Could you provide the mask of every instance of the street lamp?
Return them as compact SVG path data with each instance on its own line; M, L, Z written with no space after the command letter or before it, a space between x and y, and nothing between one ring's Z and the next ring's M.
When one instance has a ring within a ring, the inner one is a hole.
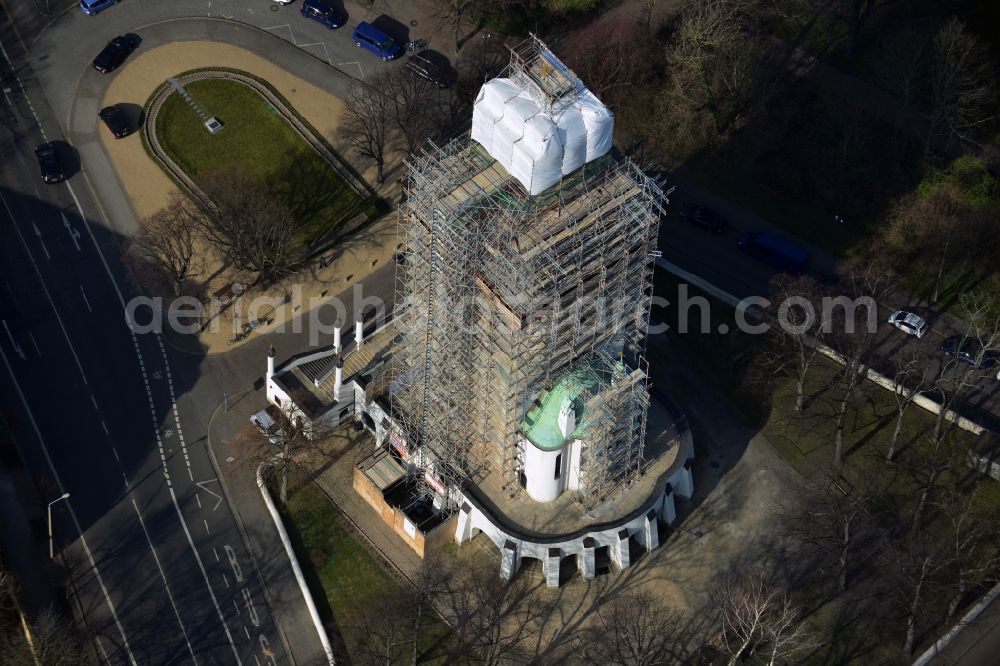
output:
M58 502L69 498L70 494L67 492L58 498L48 503L48 531L50 551L50 559L54 558L53 538L52 521L52 506Z

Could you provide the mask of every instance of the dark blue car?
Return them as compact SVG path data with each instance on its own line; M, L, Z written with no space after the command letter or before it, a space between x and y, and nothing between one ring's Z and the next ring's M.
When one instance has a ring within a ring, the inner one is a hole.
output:
M777 234L764 232L744 234L738 242L739 248L748 254L762 260L778 270L792 274L801 274L806 271L809 258L808 250Z
M403 54L405 50L402 44L398 43L382 30L367 22L361 22L355 29L352 37L356 46L368 50L385 61L397 58Z
M300 11L303 17L314 20L331 29L339 28L346 22L346 16L321 0L304 0Z
M79 6L82 12L86 15L95 15L117 3L120 0L81 0Z

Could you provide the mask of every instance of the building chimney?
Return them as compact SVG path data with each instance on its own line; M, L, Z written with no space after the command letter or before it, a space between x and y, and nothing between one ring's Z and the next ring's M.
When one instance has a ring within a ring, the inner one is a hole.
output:
M334 338L333 346L334 350L337 354L341 354L341 328L343 324L341 320L337 319L335 323Z
M339 401L339 394L341 390L343 382L343 359L338 355L335 368L334 398Z
M267 364L267 372L266 379L269 381L274 374L275 370L275 361L276 353L275 348L273 346L269 346L267 357L268 357Z
M363 316L359 316L356 322L355 331L355 342L357 347L360 348L363 342L363 327L364 323Z

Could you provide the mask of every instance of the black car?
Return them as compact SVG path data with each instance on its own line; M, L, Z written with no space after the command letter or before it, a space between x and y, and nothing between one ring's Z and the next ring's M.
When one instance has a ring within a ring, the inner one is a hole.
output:
M104 75L117 69L134 50L137 46L137 41L125 35L116 37L109 42L93 61L93 67Z
M132 131L123 112L119 107L113 105L100 109L99 116L104 122L115 138L123 138L129 135Z
M1000 360L1000 352L989 350L983 351L981 343L977 340L972 338L967 338L963 340L961 336L952 336L942 342L940 350L948 356L978 368L988 368L996 366Z
M713 234L719 234L724 233L728 226L727 220L723 216L712 210L704 206L684 207L679 214L690 222L705 229Z
M450 86L452 82L449 72L443 67L427 56L429 54L425 51L416 54L410 57L404 66L407 71L434 84L439 88L446 88Z
M43 143L35 147L35 152L38 162L43 182L50 184L58 183L65 180L65 176L59 163L58 157L55 148L49 143Z

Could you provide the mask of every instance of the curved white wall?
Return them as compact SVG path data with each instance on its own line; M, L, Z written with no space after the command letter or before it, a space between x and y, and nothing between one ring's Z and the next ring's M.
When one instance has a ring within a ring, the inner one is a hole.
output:
M543 451L530 442L524 442L524 471L526 479L526 491L533 500L540 502L549 502L555 500L565 488L568 464L567 445L553 451ZM557 459L560 466L558 479L555 473Z

